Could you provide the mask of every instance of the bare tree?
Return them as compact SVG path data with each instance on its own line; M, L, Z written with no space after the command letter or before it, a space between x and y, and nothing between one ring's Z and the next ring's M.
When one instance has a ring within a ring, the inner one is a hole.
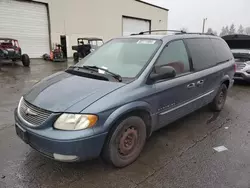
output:
M207 32L205 33L217 35L217 32L211 28L208 28Z
M226 35L225 28L226 27L222 27L221 31L220 36L225 36Z
M250 27L246 27L245 29L245 33L248 35L250 35Z
M227 25L226 27L222 27L222 29L220 35L220 36L224 36L229 34L229 29Z
M230 34L229 33L229 27L227 26L226 25L225 30L226 35Z
M180 28L180 31L188 32L188 28L184 27Z
M244 34L244 27L241 25L240 25L237 32L239 34Z
M229 32L230 36L231 35L236 33L235 25L233 23L230 27Z
M208 28L207 33L211 34L210 33L212 34L213 32L212 28Z

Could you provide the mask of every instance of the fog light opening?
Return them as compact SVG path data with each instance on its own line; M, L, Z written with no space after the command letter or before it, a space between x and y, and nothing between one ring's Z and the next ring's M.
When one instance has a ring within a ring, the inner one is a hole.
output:
M77 156L65 155L58 154L54 153L53 156L55 160L67 162L72 162L77 160L79 158Z

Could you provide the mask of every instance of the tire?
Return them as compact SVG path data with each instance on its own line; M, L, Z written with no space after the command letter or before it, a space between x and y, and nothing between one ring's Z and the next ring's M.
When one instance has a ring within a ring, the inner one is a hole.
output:
M145 144L146 140L146 126L144 122L140 117L135 116L131 116L123 120L116 126L112 129L107 139L102 152L102 157L106 162L111 164L119 168L124 167L134 162L139 156Z
M74 62L77 63L79 60L79 55L76 51L73 55Z
M28 67L30 66L30 59L28 55L27 54L23 54L21 58L23 65L23 66Z
M210 106L211 110L218 112L220 112L223 108L226 101L228 89L226 85L224 84L222 84L219 89L217 94L212 102L211 104L210 102Z

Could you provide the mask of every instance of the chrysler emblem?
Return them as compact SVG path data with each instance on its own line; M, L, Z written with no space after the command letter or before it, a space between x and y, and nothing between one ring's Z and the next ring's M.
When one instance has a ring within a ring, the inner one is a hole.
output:
M35 116L39 115L30 109L28 107L25 112L25 113L28 117L29 115L31 116Z

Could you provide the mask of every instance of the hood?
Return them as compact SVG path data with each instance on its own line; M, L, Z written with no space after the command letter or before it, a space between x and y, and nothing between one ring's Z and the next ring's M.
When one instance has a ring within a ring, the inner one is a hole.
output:
M227 43L229 45L230 49L250 49L250 35L227 35L222 37Z
M64 72L60 72L44 79L35 85L28 93L24 95L24 99L30 103L40 108L48 110L54 112L69 112L71 113L76 112L76 113L80 112L94 102L108 94L113 91L125 85L126 84L115 82L111 82L92 79L87 78L74 75Z

